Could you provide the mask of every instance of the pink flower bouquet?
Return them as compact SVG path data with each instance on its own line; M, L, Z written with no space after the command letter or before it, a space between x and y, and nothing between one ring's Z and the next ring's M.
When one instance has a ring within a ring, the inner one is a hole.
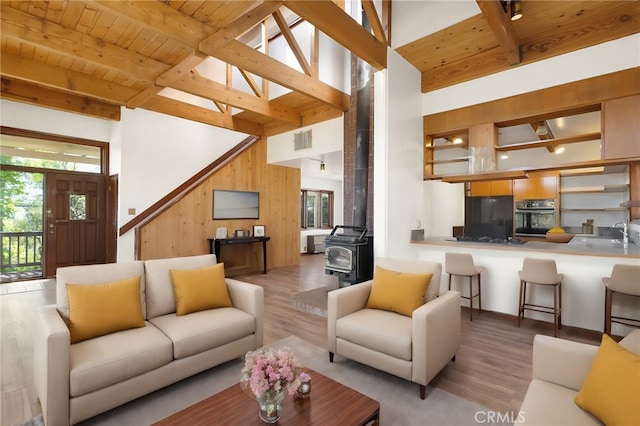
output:
M279 393L286 390L289 395L295 394L302 382L310 382L310 376L306 373L302 371L303 367L289 347L285 347L281 349L273 349L263 348L248 352L245 357L245 364L241 372L241 385L249 387L254 395L258 396L268 393Z

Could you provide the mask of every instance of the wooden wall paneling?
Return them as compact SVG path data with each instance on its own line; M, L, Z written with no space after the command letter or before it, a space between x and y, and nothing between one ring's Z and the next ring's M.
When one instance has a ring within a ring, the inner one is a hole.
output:
M602 125L603 129L602 148L602 159L612 159L634 157L640 156L640 95L636 95L603 102L602 107Z
M272 238L267 244L268 256L268 269L299 263L299 242L300 234L299 211L300 170L292 168L266 164L266 139L263 138L194 189L156 218L143 226L140 233L141 259L165 258L210 253L208 238L214 238L218 227L226 227L230 236L237 229L252 229L254 224L265 225L266 235ZM260 192L260 220L212 220L212 189L252 190ZM262 244L251 244L234 247L224 247L221 257L228 275L262 270Z
M423 116L423 129L428 135L442 134L479 124L490 122L498 123L502 126L521 124L532 118L538 117L545 119L567 115L568 112L576 113L600 110L600 102L612 99L640 94L640 66L626 70L556 86L536 91L448 111Z

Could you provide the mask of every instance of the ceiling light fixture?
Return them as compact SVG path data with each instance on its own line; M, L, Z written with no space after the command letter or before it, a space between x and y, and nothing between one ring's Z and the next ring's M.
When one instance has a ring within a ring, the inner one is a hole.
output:
M523 17L522 10L522 5L521 0L511 0L510 4L511 14L511 20L514 21L518 20Z
M545 123L544 122L540 122L537 127L536 132L535 132L537 136L541 136L546 135L549 133L548 129Z
M503 153L502 155L501 153L500 159L505 160L509 158L509 157L508 153Z
M521 0L499 0L505 13L507 13L508 6L509 8L510 19L513 21L519 20L523 16L522 9L522 5Z
M454 144L461 144L463 143L463 139L460 137L455 137L452 142Z
M556 146L554 149L554 153L557 154L561 154L565 151L565 147L561 146Z

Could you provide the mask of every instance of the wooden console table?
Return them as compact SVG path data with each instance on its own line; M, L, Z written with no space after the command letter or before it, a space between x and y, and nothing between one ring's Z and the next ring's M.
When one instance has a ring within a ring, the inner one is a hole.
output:
M208 239L210 247L210 253L215 254L218 262L222 261L221 260L220 251L221 253L221 247L225 245L250 244L261 242L263 251L263 273L266 274L267 272L267 248L266 244L271 238L266 236L264 237L242 237L218 239Z

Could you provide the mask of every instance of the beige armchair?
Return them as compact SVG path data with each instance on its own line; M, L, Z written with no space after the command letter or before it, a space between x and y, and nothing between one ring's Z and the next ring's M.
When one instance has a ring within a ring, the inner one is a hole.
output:
M429 273L433 274L425 296L425 304L414 310L411 317L385 310L365 308L372 288L373 280L328 292L328 346L330 362L334 361L335 354L345 357L410 381L420 386L420 397L424 400L426 386L455 356L459 348L461 338L460 293L456 291L447 291L440 293L442 265L434 262L402 260L389 258L378 258L376 265L387 270L409 273Z

